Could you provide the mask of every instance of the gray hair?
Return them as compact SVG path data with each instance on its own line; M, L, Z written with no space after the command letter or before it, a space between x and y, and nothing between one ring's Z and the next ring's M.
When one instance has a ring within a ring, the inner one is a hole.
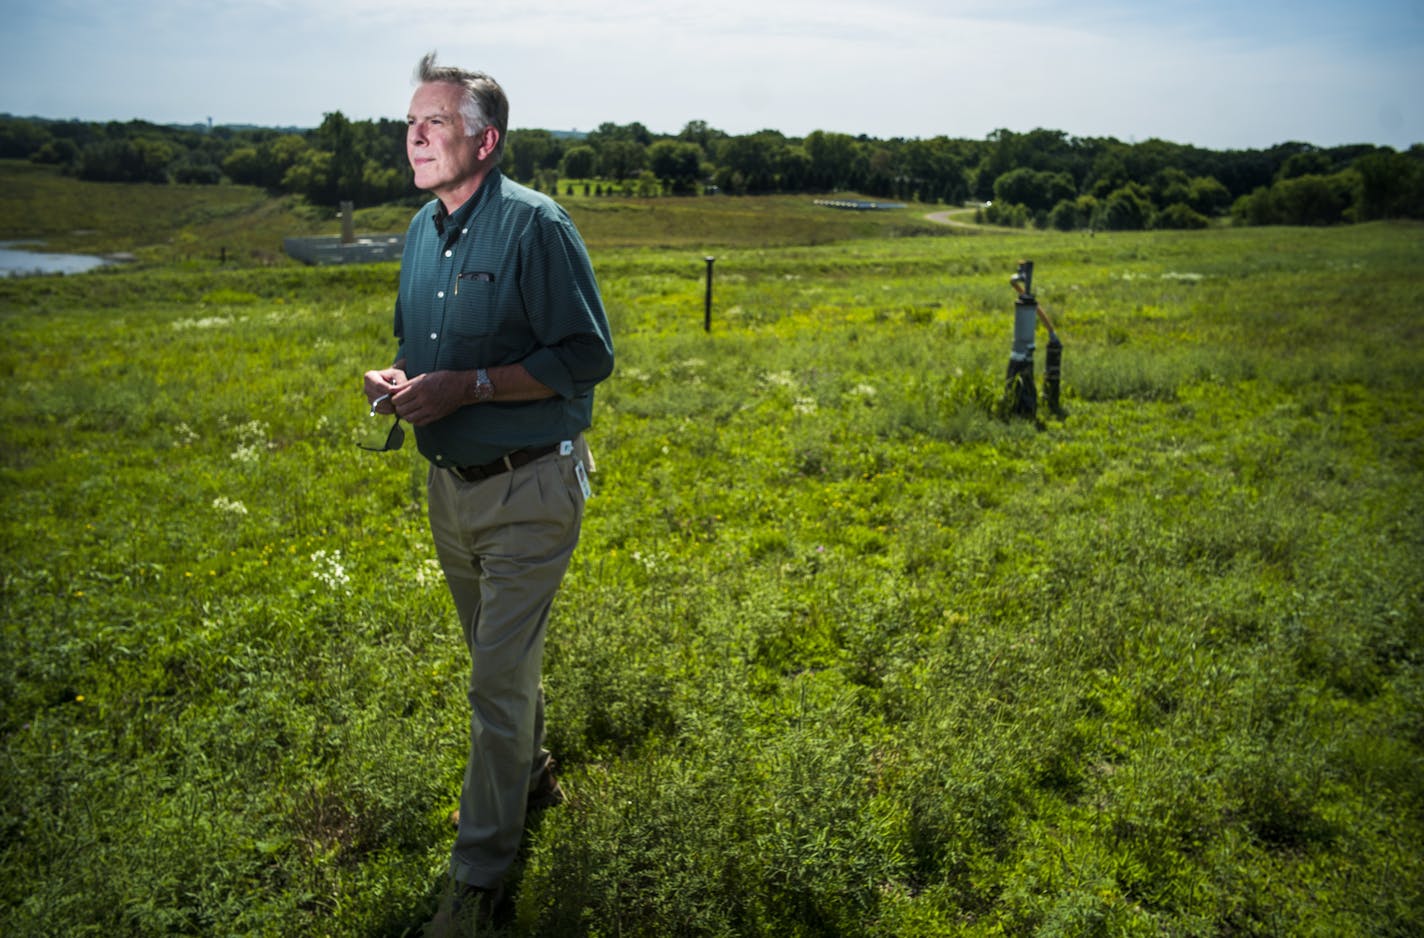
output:
M485 73L436 64L436 52L432 51L422 58L416 70L415 77L418 84L441 82L459 85L463 91L460 109L466 135L472 136L493 125L498 132L498 140L492 159L498 164L504 153L508 119L508 100L501 86L490 76Z

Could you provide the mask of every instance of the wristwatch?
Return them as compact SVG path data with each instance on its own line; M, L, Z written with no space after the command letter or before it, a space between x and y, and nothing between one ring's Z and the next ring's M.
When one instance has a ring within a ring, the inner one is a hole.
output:
M495 392L495 388L489 377L485 368L477 368L475 374L474 396L476 402L486 402L492 400Z

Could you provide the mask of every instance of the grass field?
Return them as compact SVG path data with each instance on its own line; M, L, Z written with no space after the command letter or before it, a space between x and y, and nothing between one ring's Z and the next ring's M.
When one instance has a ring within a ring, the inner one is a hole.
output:
M616 337L619 370L600 390L590 438L599 461L583 541L553 614L545 668L551 739L572 801L532 825L501 934L551 936L1415 935L1424 932L1424 589L1424 409L1420 408L1424 225L1114 235L967 234L923 223L917 212L851 216L788 199L574 200L569 207L588 235ZM4 352L0 615L0 931L7 935L397 935L415 933L435 906L465 751L465 659L424 523L423 467L413 449L374 456L353 445L386 429L367 418L359 374L389 358L394 265L309 270L274 255L280 225L327 226L250 192L133 189L90 217L147 219L84 236L103 250L140 248L138 265L79 276L0 281ZM1065 343L1065 421L1000 419L1013 297L1006 278L1025 256ZM253 236L224 266L172 248L183 227L221 215ZM717 255L712 331L702 331L704 254ZM5 214L0 236L59 234Z

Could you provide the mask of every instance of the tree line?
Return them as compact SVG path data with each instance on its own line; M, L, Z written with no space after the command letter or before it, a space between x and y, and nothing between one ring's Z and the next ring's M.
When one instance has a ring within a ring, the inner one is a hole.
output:
M942 137L878 139L819 130L799 139L771 130L734 136L694 120L675 135L655 135L640 123L606 123L583 135L528 128L509 132L504 168L511 177L551 193L573 194L575 184L588 193L663 196L854 192L873 197L947 204L979 203L981 220L1000 225L1113 230L1204 227L1223 217L1242 224L1338 224L1386 218L1424 218L1424 144L1402 151L1366 144L1324 148L1297 141L1262 149L1217 151L1155 139L1131 144L1112 138L1079 138L1058 130L994 131L984 141ZM80 178L92 181L254 185L330 207L345 199L361 205L420 200L406 165L403 120L352 121L339 112L327 113L317 129L159 125L146 122L82 122L0 116L0 157L53 164Z

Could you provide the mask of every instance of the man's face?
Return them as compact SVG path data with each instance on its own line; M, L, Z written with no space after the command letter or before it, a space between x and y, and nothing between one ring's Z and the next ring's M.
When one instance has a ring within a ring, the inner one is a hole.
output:
M453 208L462 203L477 187L487 167L484 162L489 156L498 135L494 127L468 136L459 109L463 92L459 85L443 82L420 84L413 96L408 116L407 155L414 172L415 185L438 196Z

